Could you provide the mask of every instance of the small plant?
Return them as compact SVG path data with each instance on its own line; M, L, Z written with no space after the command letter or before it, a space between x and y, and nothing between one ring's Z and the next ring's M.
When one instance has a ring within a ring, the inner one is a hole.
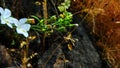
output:
M70 6L70 0L65 0L65 2L64 3L60 3L62 4L58 6L59 12L60 10L60 14L57 18L56 15L51 16L50 18L46 19L42 18L44 19L41 19L35 16L31 16L34 18L38 21L37 25L32 25L32 28L30 28L36 31L38 31L42 33L47 33L49 36L49 34L54 32L54 30L56 30L62 32L66 32L68 27L69 28L70 28L74 26L78 26L75 24L71 24L72 20L72 15L73 17L72 13L68 12L67 10ZM45 23L46 21L47 23L48 24Z
M10 10L6 8L4 10L1 6L0 8L0 15L1 13L0 20L1 21L0 24L2 25L6 25L12 29L14 29L12 30L16 29L17 34L21 34L27 39L23 42L27 43L23 46L21 45L20 46L22 49L20 50L24 50L22 61L22 68L26 68L26 65L28 61L29 57L27 56L28 52L27 54L28 50L29 46L28 48L29 44L29 40L28 38L29 36L28 31L29 31L31 26L28 22L27 24L27 18L23 18L19 20L18 20L15 18L11 16L11 11ZM20 43L22 44L22 42ZM22 46L23 47L21 47L21 46ZM24 47L25 47L25 48L24 49Z
M64 3L60 3L62 4L58 6L58 8L60 12L59 16L58 17L55 15L52 16L48 18L43 18L41 19L36 16L32 15L31 17L32 17L38 21L34 24L30 24L29 21L30 23L30 19L26 18L23 18L19 19L19 20L13 17L12 16L11 12L10 10L6 8L4 10L1 6L0 9L0 25L5 25L5 26L7 25L11 30L15 31L15 33L18 37L20 33L25 38L21 38L23 39L21 43L21 41L18 42L20 42L19 46L20 52L23 52L21 60L22 64L22 68L26 68L26 66L29 60L33 58L30 57L34 57L34 56L38 54L36 53L35 53L28 57L28 53L29 45L30 41L32 40L31 37L28 32L30 31L30 29L38 32L43 34L44 36L45 34L43 41L42 39L43 43L43 47L44 45L46 36L48 36L52 34L52 33L56 31L61 32L67 32L67 28L70 28L74 26L79 26L76 24L71 24L72 20L72 15L73 17L72 13L68 12L67 10L70 6L70 0L65 0ZM0 30L1 32L3 31L1 30ZM15 43L14 41L13 43ZM71 36L70 37L71 39Z

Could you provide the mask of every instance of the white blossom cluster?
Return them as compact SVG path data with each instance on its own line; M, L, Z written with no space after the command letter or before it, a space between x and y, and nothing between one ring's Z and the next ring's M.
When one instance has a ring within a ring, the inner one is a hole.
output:
M15 26L17 33L20 34L25 35L23 36L28 37L29 36L28 32L30 29L31 25L27 23L27 18L22 18L19 20L11 16L11 11L10 10L6 8L4 10L1 6L0 8L0 24L6 24L8 27L13 28L13 26Z

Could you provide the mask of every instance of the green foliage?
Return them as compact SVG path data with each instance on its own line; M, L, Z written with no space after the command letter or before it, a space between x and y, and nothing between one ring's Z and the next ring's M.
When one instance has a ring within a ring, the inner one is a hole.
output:
M63 12L63 14L60 14L58 18L54 15L47 19L39 19L38 17L34 16L31 17L35 18L38 22L38 23L34 25L32 25L32 29L38 31L42 33L46 33L50 34L51 33L55 30L62 32L67 31L67 28L71 28L71 27L75 26L75 24L71 24L72 20L72 14L71 13L66 11L67 12ZM46 21L47 23L48 24L45 23Z
M58 8L61 13L57 18L55 15L54 15L47 19L41 19L35 16L31 16L34 18L39 22L35 25L32 25L32 29L38 31L42 33L46 33L49 34L53 32L55 31L53 30L61 31L59 32L63 32L67 31L67 28L71 28L71 27L75 26L75 24L71 24L72 20L72 15L73 17L72 13L68 12L67 10L70 6L70 0L65 0L64 3L60 3L62 4L58 6ZM46 21L47 23L48 24L45 23Z
M55 29L59 31L66 31L67 28L74 26L74 24L71 24L72 20L72 14L69 12L63 12L63 14L60 14L59 19L58 17L57 21L54 21L56 22L52 24L55 26L57 27Z
M71 0L65 0L64 3L60 3L62 4L58 6L59 11L61 12L65 12L67 8L68 9L70 6Z
M50 24L48 24L52 21L49 21L51 20L53 19L53 16L50 18L50 20L49 19L39 19L38 17L34 16L31 17L35 18L38 22L38 23L34 25L32 25L32 28L30 29L32 29L39 32L44 33L50 34L53 30L52 29ZM45 23L46 21L49 22L47 24Z

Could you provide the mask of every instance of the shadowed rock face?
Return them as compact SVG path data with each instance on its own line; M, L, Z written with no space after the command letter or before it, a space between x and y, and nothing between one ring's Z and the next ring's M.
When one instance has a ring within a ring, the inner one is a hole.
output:
M74 49L71 53L71 56L73 57L71 57L73 61L73 68L102 68L101 61L100 57L98 53L94 47L87 34L86 31L83 26L83 21L82 23L81 20L78 18L80 17L75 17L75 18L74 22L81 22L81 23L80 24L80 25L75 31L73 34L73 37L78 39L78 41L76 41Z
M0 68L4 68L12 65L12 60L9 54L8 53L6 48L4 47L6 46L0 45Z
M102 66L101 62L102 62L99 55L94 47L91 42L88 36L85 31L84 27L83 26L81 22L81 26L78 27L73 33L73 38L75 38L79 40L77 41L76 41L72 51L68 50L66 46L65 48L66 45L60 44L62 45L56 44L52 46L54 47L52 47L46 52L45 53L39 60L38 63L38 68L42 67L42 66L46 68L102 68ZM58 55L62 53L63 54L64 54L66 60L67 58L68 62L68 63L63 60L58 60ZM76 19L78 18L74 19L78 22L80 22L80 19ZM48 59L49 61L47 63L46 62ZM45 63L47 64L45 66L44 63ZM50 57L51 55L51 59Z

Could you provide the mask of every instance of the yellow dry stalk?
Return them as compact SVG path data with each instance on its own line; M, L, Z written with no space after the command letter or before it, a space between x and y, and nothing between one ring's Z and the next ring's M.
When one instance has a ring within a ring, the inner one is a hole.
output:
M73 46L75 45L74 42L75 44L75 39L73 39L71 33L67 33L69 34L65 37L64 38L65 41L68 42L68 46L67 44L69 50L71 50L69 51L73 50Z

